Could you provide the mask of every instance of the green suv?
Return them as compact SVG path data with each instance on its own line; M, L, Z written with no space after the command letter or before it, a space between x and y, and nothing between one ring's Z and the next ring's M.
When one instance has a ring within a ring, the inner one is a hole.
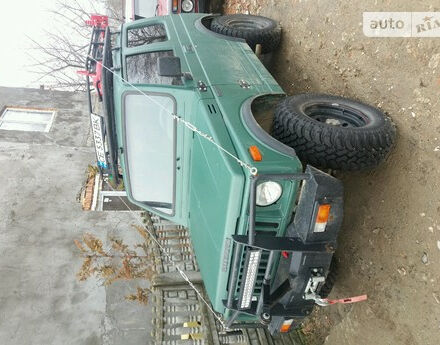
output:
M188 228L206 290L214 310L220 314L228 328L257 323L266 325L272 333L293 329L330 291L332 280L331 264L343 213L343 188L340 181L317 168L351 170L372 168L386 158L395 140L395 127L389 118L373 107L351 100L320 94L287 96L253 51L268 53L280 44L281 30L278 24L269 18L241 15L217 16L202 14L185 14L142 19L122 25L120 32L112 33L107 29L102 50L104 105L105 112L99 129L105 141L106 154L98 156L99 166L115 180L121 171L129 200L140 207Z

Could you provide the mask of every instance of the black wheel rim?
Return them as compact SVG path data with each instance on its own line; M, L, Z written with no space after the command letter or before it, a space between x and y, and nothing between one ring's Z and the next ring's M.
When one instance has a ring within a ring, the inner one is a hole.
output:
M265 20L257 20L257 21L250 18L249 19L243 18L232 18L227 20L226 24L230 27L234 28L235 29L248 30L263 29L267 28L268 24Z
M344 105L333 103L319 103L317 104L309 105L304 108L305 114L316 121L325 124L337 127L350 128L357 128L366 126L370 122L368 117L362 112L357 109Z

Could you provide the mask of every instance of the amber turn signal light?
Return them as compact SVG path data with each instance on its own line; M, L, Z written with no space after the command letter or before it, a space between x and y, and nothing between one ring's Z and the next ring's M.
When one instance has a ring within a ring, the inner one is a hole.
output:
M314 232L323 232L326 230L327 224L329 218L330 212L331 207L330 204L323 204L319 206L318 210L315 224L314 228Z
M331 206L329 205L331 204L324 204L319 206L318 212L316 220L316 223L327 223L330 213Z
M281 333L285 333L289 332L291 327L293 323L293 319L288 319L290 320L285 320L281 326L280 331Z
M251 156L254 161L262 161L262 155L257 146L254 145L249 147L249 152Z

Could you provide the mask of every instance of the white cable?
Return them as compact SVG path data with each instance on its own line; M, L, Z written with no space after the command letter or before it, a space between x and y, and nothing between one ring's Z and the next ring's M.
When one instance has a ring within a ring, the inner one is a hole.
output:
M160 103L150 96L126 80L121 76L115 73L109 68L105 66L100 62L91 56L89 58L99 64L108 71L121 80L129 85L158 106L163 110L170 115L178 122L182 123L186 127L192 131L196 133L216 146L217 148L225 153L235 160L239 165L248 169L251 175L256 176L258 172L257 168L241 160L236 156L220 145L216 143L214 139L208 134L204 133L191 123L185 120L181 117L176 114L172 113Z
M158 106L167 113L172 116L174 120L181 123L186 127L199 135L216 146L217 148L225 153L235 160L239 165L248 169L251 175L255 176L258 172L257 168L241 160L236 156L220 145L216 143L214 139L209 135L201 131L194 125L176 114L172 113L160 103L116 73L91 56L88 57L97 63L99 63L104 68L118 78L129 85ZM126 206L130 213L138 221L141 226L145 228L149 235L159 248L162 253L163 253L176 269L182 277L196 293L209 310L222 326L224 330L228 330L228 328L224 322L213 309L209 303L205 299L200 291L195 286L188 277L172 259L172 257L167 253L165 249L147 227L144 227L142 221L137 215L122 198L118 196L122 203ZM111 189L115 191L112 186L108 183Z
M174 261L171 256L160 243L153 234L148 227L149 226L144 226L142 220L138 214L133 211L127 203L123 200L121 196L118 195L118 197L127 208L134 219L138 221L141 227L145 229L151 238L156 244L165 257L169 260L182 277L188 284L196 293L204 304L205 304L208 309L214 316L222 326L225 331L229 329L224 322L213 309L211 305L205 299L200 291L198 290L185 273ZM116 190L108 183L106 184L114 191Z

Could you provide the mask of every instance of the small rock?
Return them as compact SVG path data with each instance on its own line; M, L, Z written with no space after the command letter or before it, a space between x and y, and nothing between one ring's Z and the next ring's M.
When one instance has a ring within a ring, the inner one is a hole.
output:
M434 152L440 151L440 146L436 146L434 149Z
M401 267L397 269L398 273L403 276L405 276L407 273L405 268L403 267Z
M440 304L440 299L438 295L439 294L434 293L432 294L437 304Z
M436 69L439 64L440 60L440 54L438 53L432 56L428 64L428 66L432 69Z
M428 263L428 256L426 252L424 252L421 259L423 264L427 265Z
M416 117L416 114L413 112L411 112L411 116L414 117Z
M364 45L361 43L355 43L357 44L353 44L352 49L354 50L358 50L360 51L364 50Z
M421 217L425 217L427 215L423 212L421 213L420 214Z
M437 246L440 251L440 241L437 241Z
M434 228L431 226L427 228L429 229L428 230L432 233L434 232Z

